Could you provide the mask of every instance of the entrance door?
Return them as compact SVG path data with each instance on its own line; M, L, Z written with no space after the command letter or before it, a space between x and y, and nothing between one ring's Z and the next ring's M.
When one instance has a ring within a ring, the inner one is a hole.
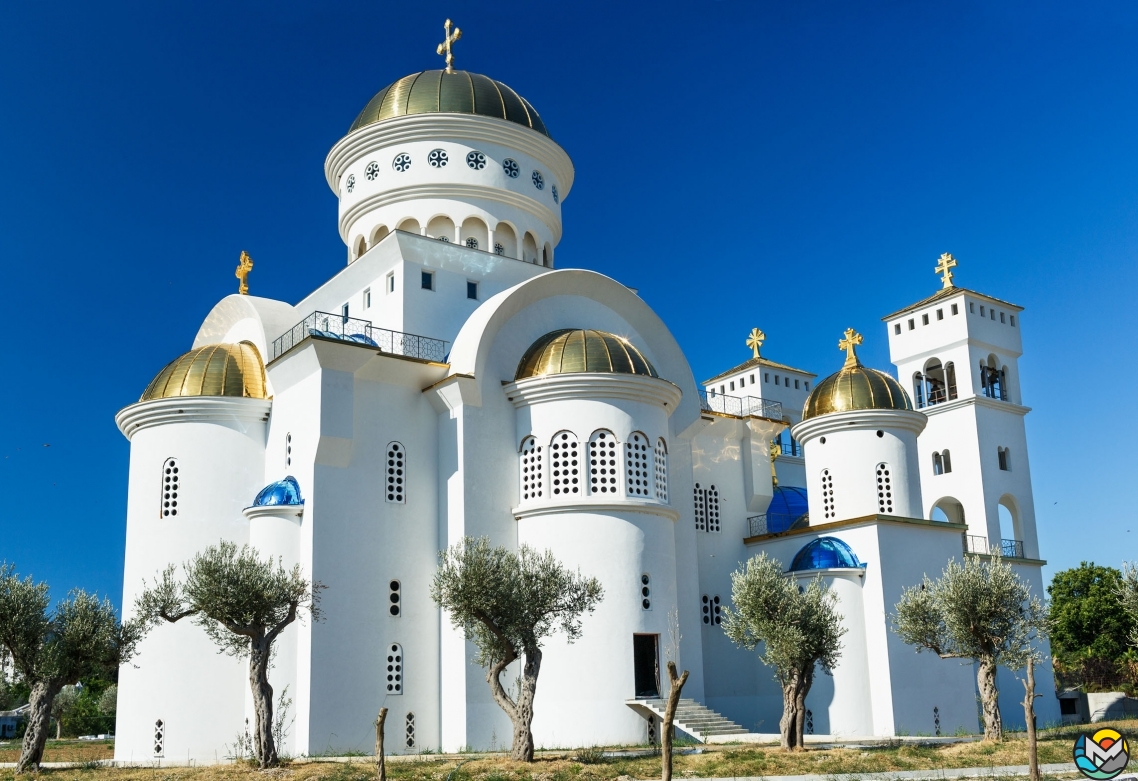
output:
M634 638L634 672L635 698L655 698L659 697L658 635L636 634Z

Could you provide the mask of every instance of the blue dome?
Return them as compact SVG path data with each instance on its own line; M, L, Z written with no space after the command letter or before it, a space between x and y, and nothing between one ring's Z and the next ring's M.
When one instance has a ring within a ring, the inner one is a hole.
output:
M780 533L788 530L808 513L807 492L805 488L778 485L774 487L772 499L766 512L768 533Z
M792 563L789 572L839 568L862 568L866 566L859 561L856 555L845 541L832 537L822 537L812 541L799 550Z
M269 484L258 493L253 503L253 507L268 506L276 506L280 505L291 506L303 505L304 503L297 480L292 476L288 476L282 480Z

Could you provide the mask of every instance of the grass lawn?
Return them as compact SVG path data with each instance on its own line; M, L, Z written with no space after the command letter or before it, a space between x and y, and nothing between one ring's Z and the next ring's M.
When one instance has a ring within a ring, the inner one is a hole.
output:
M1026 739L1021 733L1011 735L1001 744L964 743L944 746L907 745L867 748L810 749L799 753L784 753L775 748L738 745L706 746L703 753L677 756L674 763L676 777L731 777L745 776L859 773L965 767L983 767L1027 764ZM660 761L658 756L604 759L585 751L578 759L573 752L548 752L533 764L515 763L501 756L473 757L427 755L388 762L388 777L393 781L455 781L603 781L607 779L652 779L660 777ZM45 769L40 774L55 781L254 781L267 775L282 781L368 781L375 778L374 766L368 758L350 763L293 761L266 775L244 764L197 767ZM112 748L108 743L89 741L50 742L45 761L83 761L110 756ZM1052 730L1041 735L1039 760L1043 763L1071 763L1072 746L1083 727ZM1110 725L1129 737L1138 734L1138 720L1093 725L1095 729ZM15 761L18 745L0 746L0 761ZM13 770L0 768L0 781L14 779Z

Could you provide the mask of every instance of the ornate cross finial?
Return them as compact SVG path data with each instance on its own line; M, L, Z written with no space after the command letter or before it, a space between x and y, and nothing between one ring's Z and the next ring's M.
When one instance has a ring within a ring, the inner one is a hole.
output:
M847 355L843 368L860 365L860 362L856 355L855 347L863 343L863 336L851 328L847 328L844 333L844 338L840 340L838 345L839 349L846 351Z
M253 268L253 261L246 251L243 250L240 255L239 262L235 275L240 280L239 289L239 294L244 295L248 295L249 288L247 282L248 276Z
M452 20L446 19L444 27L446 32L444 42L439 44L437 48L437 54L443 55L445 50L446 64L446 72L453 73L453 61L452 44L458 41L462 35L462 30L456 26L451 34Z
M746 346L753 349L753 358L757 360L760 356L760 349L766 338L765 333L761 330L757 328L753 328L746 340Z
M957 260L949 253L944 253L939 257L937 266L935 268L935 272L943 275L943 289L955 287L952 281L953 275L950 269L957 266Z

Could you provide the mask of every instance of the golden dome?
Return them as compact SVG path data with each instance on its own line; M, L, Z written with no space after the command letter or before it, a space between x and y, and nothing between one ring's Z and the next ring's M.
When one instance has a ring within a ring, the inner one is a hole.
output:
M832 413L859 410L914 410L912 402L900 383L888 374L863 366L855 353L855 346L861 343L862 337L849 328L838 347L847 351L847 359L842 369L818 383L808 396L803 409L802 420Z
M581 329L563 329L548 333L533 343L520 361L515 376L515 381L538 376L584 372L621 373L658 377L656 370L637 348L623 338L601 331Z
M265 367L257 349L251 342L243 341L238 344L213 344L193 349L167 365L148 386L139 401L175 397L206 396L222 396L267 399Z
M508 120L549 136L547 129L535 109L527 101L506 85L482 75L461 71L429 70L406 76L381 90L372 98L350 127L349 133L367 125L404 115L435 113L454 113L475 114Z

